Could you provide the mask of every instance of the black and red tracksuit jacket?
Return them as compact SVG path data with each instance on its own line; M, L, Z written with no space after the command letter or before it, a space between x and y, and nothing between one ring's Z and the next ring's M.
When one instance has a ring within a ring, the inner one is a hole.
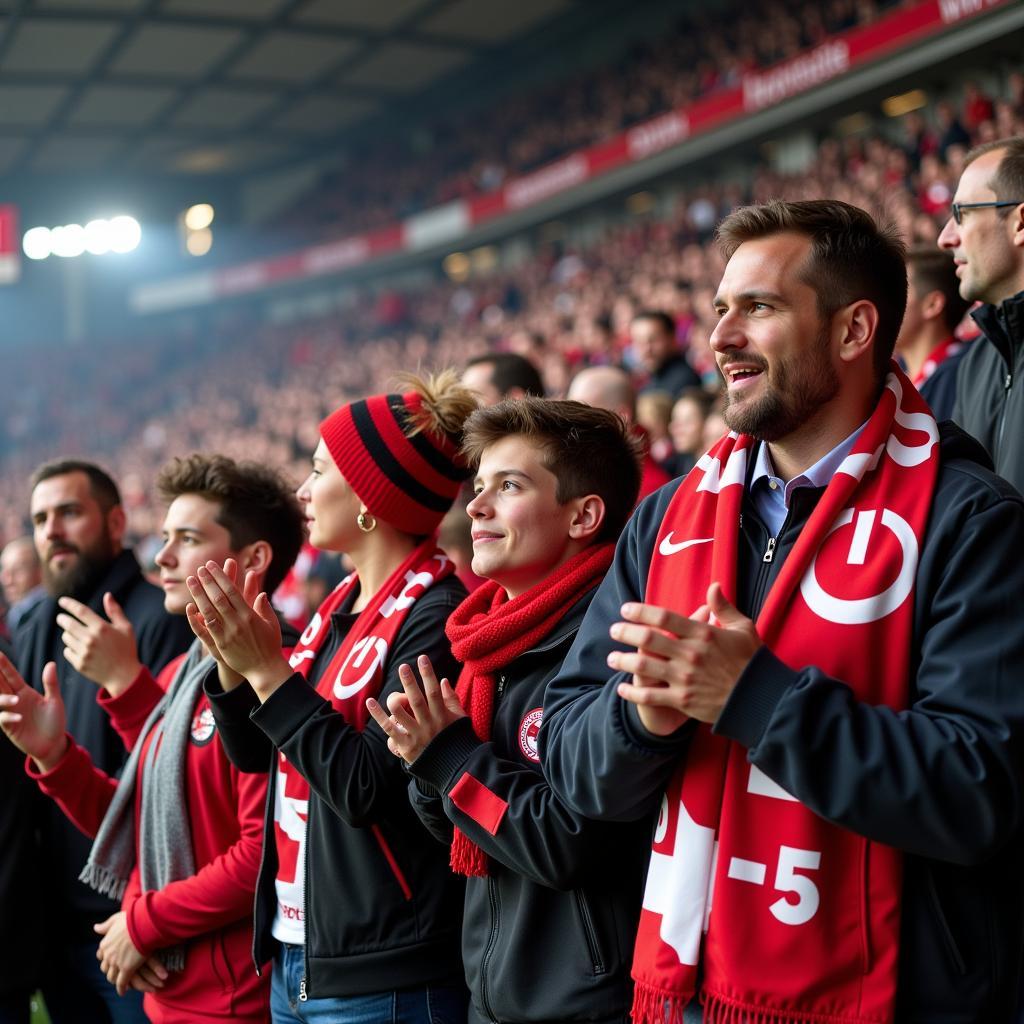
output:
M545 639L497 673L493 724L489 741L479 741L467 716L440 732L408 770L415 777L409 792L419 815L448 851L454 823L489 856L490 876L467 878L462 953L471 994L470 1020L492 1022L628 1022L632 995L630 970L653 820L623 826L592 821L574 811L551 790L541 771L537 749L545 686L558 670L575 637L593 592L577 603Z
M357 616L341 609L331 617L331 632L311 666L308 681L296 672L262 706L248 682L225 694L212 673L205 685L230 760L243 771L271 771L265 812L263 849L255 903L254 960L261 965L274 958L279 945L271 933L277 902L275 887L277 864L273 814L279 750L312 786L308 805L304 899L306 991L310 998L345 997L430 985L461 984L460 938L463 883L449 870L447 852L436 844L414 814L406 794L408 780L401 763L387 748L387 737L373 720L357 732L314 688ZM378 698L385 706L388 694L402 691L397 668L426 653L440 675L456 678L460 667L452 657L443 625L465 595L465 589L454 575L433 585L412 607L384 664L384 684Z

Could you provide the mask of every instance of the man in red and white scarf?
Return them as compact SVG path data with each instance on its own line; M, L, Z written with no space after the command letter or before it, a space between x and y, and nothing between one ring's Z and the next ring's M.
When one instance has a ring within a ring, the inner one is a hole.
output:
M948 254L929 246L917 246L907 252L908 292L906 309L896 344L896 353L902 361L908 375L939 421L951 418L956 396L958 369L967 345L954 334L972 304L960 296L955 266Z
M987 469L980 448L955 428L939 428L917 391L891 358L907 294L902 244L861 210L833 200L744 207L724 220L718 235L728 262L715 302L720 320L711 340L728 389L727 421L732 428L684 479L653 495L633 516L560 674L548 687L539 747L551 786L569 805L592 817L628 821L659 807L634 958L634 1020L646 1024L704 1021L734 1024L971 1024L1012 1020L1024 920L1020 862L1024 636L1016 607L1024 590L1024 501Z

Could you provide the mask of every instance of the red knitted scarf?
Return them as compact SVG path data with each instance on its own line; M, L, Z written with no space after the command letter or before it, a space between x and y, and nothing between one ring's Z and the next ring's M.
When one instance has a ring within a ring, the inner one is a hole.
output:
M899 852L823 820L747 761L746 750L700 725L666 793L656 832L632 970L637 984L633 1015L637 1024L677 1024L694 994L702 964L704 1019L712 1024L888 1024L893 1020L898 957L902 859ZM848 684L857 700L898 710L907 707L915 573L931 504L939 460L937 427L922 398L894 363L878 406L829 484L775 580L756 624L762 640L783 662L796 669L812 664ZM729 434L704 456L680 487L665 514L652 559L645 600L689 615L704 602L709 582L719 581L730 601L735 601L739 519L752 438Z
M452 644L452 653L464 665L455 688L463 707L467 709L477 737L486 742L490 737L494 710L495 674L549 635L571 608L603 579L612 560L615 544L592 545L555 570L540 583L510 600L503 587L489 580L463 601L447 620L446 633ZM451 848L450 864L454 872L470 876L485 876L489 873L486 854L456 827Z

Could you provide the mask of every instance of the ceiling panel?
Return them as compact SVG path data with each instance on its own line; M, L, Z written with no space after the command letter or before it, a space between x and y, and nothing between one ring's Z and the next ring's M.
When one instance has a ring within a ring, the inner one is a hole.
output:
M92 67L101 53L118 31L118 23L113 21L99 23L90 21L25 19L19 23L9 48L5 53L0 68L4 72L38 72L81 73Z
M172 123L181 127L203 127L236 128L266 109L276 98L276 93L264 91L243 91L211 87L199 91L186 102L174 115Z
M59 9L66 12L85 12L89 13L98 12L104 13L117 12L131 12L140 6L141 0L35 0L33 5L35 9L46 10Z
M464 64L472 54L466 50L444 47L433 47L404 43L391 43L374 50L368 57L338 79L343 84L399 91L421 87Z
M111 65L113 73L166 75L187 78L205 73L242 39L242 33L233 29L163 25L148 25L140 28L122 48Z
M462 37L482 42L497 42L525 31L547 20L569 6L569 0L517 0L513 3L503 0L457 0L452 5L446 6L417 25L417 31Z
M187 150L180 154L167 169L190 173L214 173L237 170L286 156L289 152L286 146L262 140L254 140L220 145L212 144Z
M316 76L353 53L357 46L355 41L319 37L311 34L290 32L274 32L259 41L233 64L227 73L230 77L300 82Z
M311 96L294 104L273 121L274 127L283 132L294 132L313 136L328 135L370 113L379 106L375 101L351 97Z
M0 136L0 172L6 171L21 156L28 144L29 139L25 137L9 136Z
M164 0L160 13L165 13L214 18L230 18L259 20L275 15L284 5L284 0Z
M68 93L67 88L60 86L25 86L0 84L0 125L9 124L32 126L44 124Z
M123 87L103 85L96 85L87 89L68 117L68 122L73 125L119 125L130 126L143 125L156 116L178 93L170 88Z
M428 0L343 0L311 0L293 17L293 21L328 24L378 30L391 29L407 17L428 6Z
M82 170L95 168L107 160L121 144L120 140L109 138L81 137L64 134L47 139L40 147L31 162L32 167L39 170L62 172L73 171L77 173Z

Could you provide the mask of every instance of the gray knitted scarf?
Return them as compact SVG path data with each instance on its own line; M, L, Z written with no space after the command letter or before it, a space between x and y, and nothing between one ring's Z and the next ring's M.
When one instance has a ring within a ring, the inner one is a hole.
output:
M196 639L166 693L148 717L125 766L120 781L97 834L80 879L100 893L121 900L136 859L135 794L141 751L147 748L142 770L142 788L138 826L141 891L160 890L171 882L189 877L196 872L187 809L185 763L194 709L205 676L215 663ZM184 968L184 945L161 950L159 956L170 971ZM148 748L145 741L152 734Z

